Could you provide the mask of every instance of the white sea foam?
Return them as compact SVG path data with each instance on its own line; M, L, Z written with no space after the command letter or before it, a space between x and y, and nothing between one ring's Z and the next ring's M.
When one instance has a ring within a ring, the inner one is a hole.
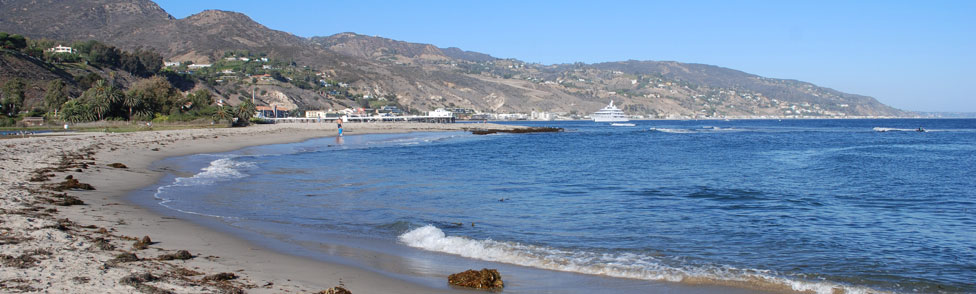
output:
M915 129L895 128L875 127L872 129L877 132L893 132L897 131L902 132L911 132L918 131Z
M178 208L169 204L174 200L165 196L167 191L174 187L184 187L210 185L219 181L247 177L243 170L256 166L253 162L239 161L229 157L212 160L209 165L196 174L190 177L177 177L172 184L158 187L154 196L162 206L184 213L215 217L224 217L222 216L214 215L196 212Z
M242 170L256 166L253 162L239 161L229 158L221 158L211 162L208 166L202 169L199 173L195 174L191 177L186 177L176 178L173 185L180 186L209 185L221 180L241 178L248 176Z
M649 130L654 131L668 133L694 133L694 131L686 129L680 129L660 128L652 128Z
M447 236L443 231L432 225L428 225L408 231L398 237L399 241L405 245L430 251L452 254L468 258L533 267L543 269L624 278L676 282L709 282L717 284L747 284L758 288L775 287L787 287L797 291L807 291L817 293L832 293L839 288L848 293L881 293L867 288L843 285L827 281L808 281L783 277L769 271L749 269L741 269L724 266L692 265L670 265L655 256L630 253L604 253L566 250L547 247L489 240L478 240L455 236Z

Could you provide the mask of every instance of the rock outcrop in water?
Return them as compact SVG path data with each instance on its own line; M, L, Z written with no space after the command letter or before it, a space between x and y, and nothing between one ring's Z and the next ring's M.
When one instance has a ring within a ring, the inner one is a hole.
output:
M485 268L480 271L472 270L468 270L460 273L452 274L447 278L450 285L479 289L494 290L503 288L504 286L501 276L496 269L489 269Z
M477 135L485 135L499 133L515 133L519 134L526 133L534 133L557 132L561 132L564 130L562 128L550 127L527 127L525 128L503 129L479 129L471 130L472 134Z

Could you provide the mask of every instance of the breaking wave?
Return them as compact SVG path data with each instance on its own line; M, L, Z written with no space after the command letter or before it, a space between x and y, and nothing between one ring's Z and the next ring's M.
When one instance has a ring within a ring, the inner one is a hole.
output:
M721 285L766 290L787 290L818 293L883 293L872 289L835 283L828 281L811 281L782 276L767 270L743 269L726 266L702 265L683 265L647 254L577 251L509 242L503 242L490 240L478 240L455 236L448 236L440 229L432 225L427 225L406 232L398 237L399 241L408 246L429 251L452 254L474 259L518 265L550 270L623 278L697 284Z
M172 189L177 189L180 187L187 187L211 185L219 181L242 178L247 176L243 170L255 167L255 162L238 161L231 157L227 157L211 161L209 165L196 174L190 177L177 177L172 184L158 187L156 192L153 197L160 201L159 204L170 209L185 213L215 217L224 217L220 216L202 213L181 209L170 204L174 199L165 195Z

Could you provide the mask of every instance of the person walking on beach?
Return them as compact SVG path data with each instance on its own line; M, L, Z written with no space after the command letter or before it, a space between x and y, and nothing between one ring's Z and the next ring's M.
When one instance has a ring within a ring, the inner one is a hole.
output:
M342 121L343 120L339 119L337 120L336 120L338 128L338 136L343 136Z

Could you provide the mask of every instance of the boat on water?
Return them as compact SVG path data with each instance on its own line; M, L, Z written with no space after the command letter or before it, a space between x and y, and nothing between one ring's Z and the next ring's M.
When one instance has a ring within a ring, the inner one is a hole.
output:
M594 122L626 122L630 120L623 111L615 106L611 100L609 105L592 114L591 117Z
M633 123L611 123L611 126L628 127L630 127L637 126Z

